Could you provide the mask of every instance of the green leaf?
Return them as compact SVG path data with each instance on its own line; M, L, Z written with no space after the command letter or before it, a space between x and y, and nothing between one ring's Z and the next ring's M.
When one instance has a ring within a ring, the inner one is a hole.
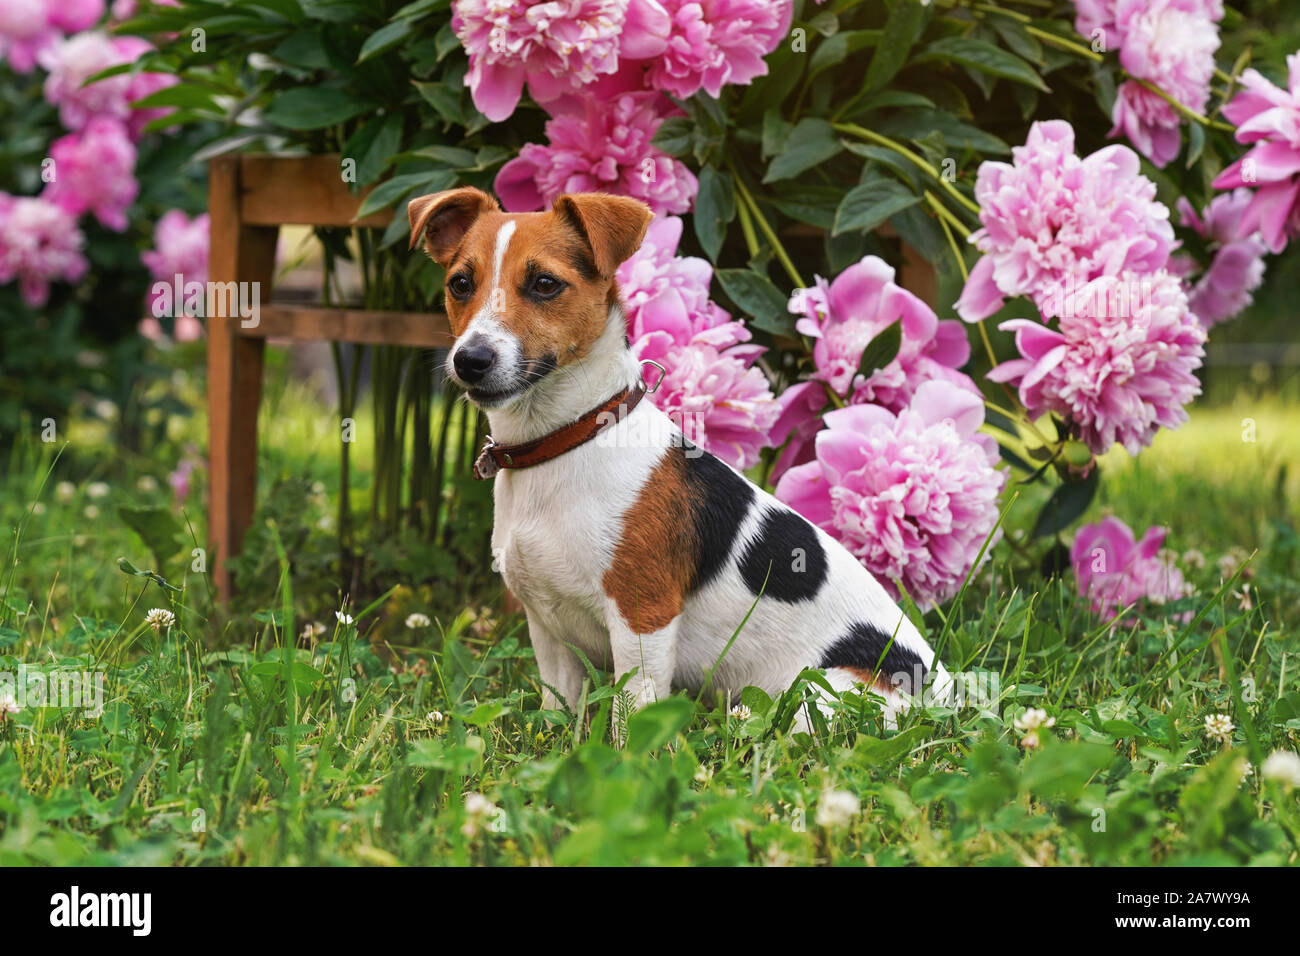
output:
M949 145L989 154L1008 154L1011 148L1000 138L977 127L964 123L951 114L942 110L908 110L892 115L877 127L878 131L894 138L920 140L936 132L940 133Z
M698 193L693 218L695 231L703 249L711 260L716 260L726 235L728 225L736 215L736 208L733 181L727 172L720 172L710 165L700 171Z
M357 218L361 219L390 205L411 192L422 188L429 193L448 188L456 182L457 178L452 170L440 170L438 171L407 174L396 176L379 184L366 197L357 213Z
M136 567L124 557L119 557L117 564L120 570L129 575L148 578L162 588L175 592L183 592L182 588L170 584L159 574L152 570L143 570Z
M1064 483L1056 488L1038 515L1031 535L1033 539L1054 535L1065 529L1084 514L1096 494L1099 484L1099 469L1094 468L1084 480Z
M882 36L882 30L858 30L838 33L821 42L811 57L808 74L809 81L826 69L839 65L851 54L878 44Z
M144 98L133 101L131 105L133 109L148 109L164 107L176 107L205 110L216 113L221 112L214 102L216 90L193 83L181 83L176 85L163 88Z
M465 125L467 121L461 102L461 91L440 82L426 82L412 81L422 98L429 103L444 121L458 125Z
M729 298L752 319L748 324L755 328L779 335L794 335L794 320L788 310L788 297L782 294L766 276L749 269L717 269L714 273Z
M901 320L895 320L871 340L863 351L859 361L858 372L867 377L889 365L897 356L901 347Z
M921 35L930 14L930 6L911 0L900 0L894 7L889 16L883 34L868 68L865 85L867 89L878 89L886 85L904 65L911 49Z
M478 706L469 715L458 717L464 722L474 726L483 727L495 720L507 712L508 708L500 702L488 702Z
M138 534L149 550L159 568L164 568L180 549L183 538L183 528L170 509L164 506L135 506L119 505L117 510L124 523Z
M394 48L413 32L414 28L412 21L405 19L399 19L387 24L369 36L363 45L356 61L359 64Z
M892 216L919 202L920 198L895 180L881 177L854 187L844 196L836 213L833 231L835 235L851 230L870 231L877 228Z
M690 152L694 137L695 126L689 117L675 116L663 120L652 139L652 144L668 155L676 157L685 156Z
M359 98L344 90L328 87L310 86L290 88L278 94L262 116L268 124L291 129L304 130L319 129L338 125L374 108L374 104Z
M1053 742L1024 761L1021 771L1020 784L1023 791L1042 797L1062 799L1078 799L1094 776L1107 768L1115 757L1111 747L1082 741Z
M1026 28L1024 24L1011 18L995 16L988 18L997 32L1011 50L1029 62L1042 65L1043 60L1043 51L1039 42Z
M843 146L827 121L815 118L806 118L798 123L790 133L782 150L772 161L762 182L769 183L793 177L807 169L831 158L843 150Z
M1050 91L1037 72L1029 63L1017 56L985 41L963 36L945 37L932 43L912 62L951 62L998 77L1008 79L1034 87L1045 92Z
M664 745L686 727L694 715L696 706L692 699L682 696L673 696L648 705L633 715L628 721L626 751L634 753L648 753Z

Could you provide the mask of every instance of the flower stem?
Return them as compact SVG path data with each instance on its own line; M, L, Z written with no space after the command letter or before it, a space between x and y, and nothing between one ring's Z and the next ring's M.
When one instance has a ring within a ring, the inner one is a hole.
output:
M911 161L937 182L939 186L965 208L977 216L980 210L978 205L955 188L953 184L942 176L937 169L921 156L894 140L856 124L846 123L833 123L832 128L836 131L888 148Z
M1126 74L1130 79L1167 102L1183 117L1206 127L1235 133L1236 128L1230 124L1214 121L1184 105L1175 98L1154 84L1146 80Z
M736 204L737 211L741 229L747 249L751 258L755 257L759 254L760 250L752 219L747 206L743 200L739 200Z
M969 273L965 263L964 258L951 229L948 222L947 216L951 215L931 192L926 191L925 196L928 202L938 214L939 221L964 281L969 278Z
M1097 52L1088 47L1071 40L1034 26L1025 26L1026 31L1049 45L1065 51L1074 53L1096 62L1101 62L1104 58L1103 54Z
M802 279L785 249L775 232L762 214L754 198L739 176L733 172L733 177L738 195L743 202L747 203L754 220L772 248L777 259L798 288L806 288L806 284Z

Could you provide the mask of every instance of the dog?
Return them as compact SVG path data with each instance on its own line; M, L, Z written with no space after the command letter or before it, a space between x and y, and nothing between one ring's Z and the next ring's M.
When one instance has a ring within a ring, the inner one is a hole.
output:
M597 193L561 195L548 212L505 214L490 195L469 186L416 198L409 203L411 241L446 269L445 306L454 338L446 372L487 415L491 431L474 473L494 481L493 553L506 584L523 606L544 690L543 707L576 706L586 671L576 649L598 667L631 677L624 688L638 708L679 688L737 697L750 684L774 696L787 690L806 667L821 668L837 693L862 685L885 698L891 714L926 682L946 687L950 680L928 644L874 576L834 539L691 441L645 395L641 364L630 348L615 270L637 250L654 215L646 205L629 198Z

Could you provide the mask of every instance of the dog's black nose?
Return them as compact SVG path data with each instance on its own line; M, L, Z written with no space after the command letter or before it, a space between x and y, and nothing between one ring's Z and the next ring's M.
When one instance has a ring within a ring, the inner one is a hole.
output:
M472 385L481 381L493 367L497 357L496 353L489 345L470 342L457 349L453 359L455 369L459 378L467 385Z

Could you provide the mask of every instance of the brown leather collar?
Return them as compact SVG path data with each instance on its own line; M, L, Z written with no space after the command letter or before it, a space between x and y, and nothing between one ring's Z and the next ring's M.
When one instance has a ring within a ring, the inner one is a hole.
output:
M639 381L633 389L624 389L596 408L586 413L574 422L534 440L514 445L499 444L489 435L474 464L473 473L476 478L482 480L492 478L502 469L520 469L534 466L557 457L593 439L603 430L619 422L634 409L647 392L645 384Z

